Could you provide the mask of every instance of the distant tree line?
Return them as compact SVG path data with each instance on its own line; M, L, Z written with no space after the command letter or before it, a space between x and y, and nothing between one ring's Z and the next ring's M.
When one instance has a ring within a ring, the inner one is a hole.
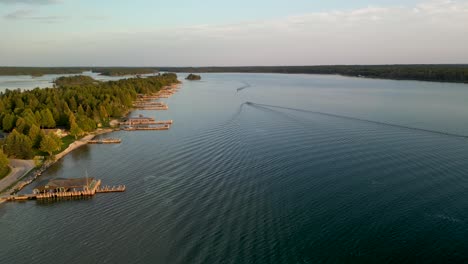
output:
M4 141L4 150L8 156L18 158L32 158L36 149L51 154L61 148L61 140L53 133L46 134L43 129L65 128L69 130L71 136L77 138L85 133L95 130L98 124L107 125L111 118L123 116L131 107L138 94L146 94L159 91L163 86L178 82L176 74L169 73L145 78L133 78L116 81L100 82L88 76L75 76L58 78L55 82L55 88L35 89L27 91L15 90L7 90L0 94L0 129L10 133Z
M237 67L135 67L41 67L0 67L0 75L29 75L38 76L46 74L72 74L81 73L84 71L91 71L110 76L132 75L158 73L158 71L171 72L190 72L194 73L209 72L217 73L226 72L257 73L274 73L297 74L335 74L347 76L401 80L411 80L430 81L445 82L468 83L468 65L464 64L446 65L438 64L436 65L342 65L320 66L259 66Z
M137 75L142 74L148 74L159 73L158 68L154 67L0 67L0 75L23 75L40 76L48 74L80 74L86 71L91 71L97 73L101 75L112 76Z
M122 67L111 67L107 68L93 68L92 71L95 72L100 73L100 75L111 76L119 76L132 75L147 74L151 74L158 73L158 72L157 68L142 68L134 67L136 68Z
M41 76L47 74L79 74L85 71L90 70L90 68L68 67L0 67L0 75L22 75Z
M197 73L208 72L218 73L227 72L258 73L273 73L296 74L333 74L356 77L379 78L383 79L406 80L434 81L443 82L468 83L468 65L366 65L355 65L343 66L338 65L334 66L263 66L241 67L200 67L196 68L190 67L178 67L160 68L161 71L182 72L193 72Z

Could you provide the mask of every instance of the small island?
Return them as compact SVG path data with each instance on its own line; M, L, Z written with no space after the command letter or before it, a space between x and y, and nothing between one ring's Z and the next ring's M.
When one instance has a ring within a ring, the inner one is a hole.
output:
M194 74L190 74L184 79L188 80L192 80L190 81L197 80L201 80L201 76L199 75Z

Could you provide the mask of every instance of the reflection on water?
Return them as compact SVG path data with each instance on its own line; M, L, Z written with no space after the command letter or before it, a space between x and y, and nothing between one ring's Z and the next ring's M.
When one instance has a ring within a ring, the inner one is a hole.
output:
M74 203L86 201L87 201L94 198L93 197L85 196L77 196L73 197L63 197L55 199L47 199L35 200L35 204L38 206L51 206L57 203Z

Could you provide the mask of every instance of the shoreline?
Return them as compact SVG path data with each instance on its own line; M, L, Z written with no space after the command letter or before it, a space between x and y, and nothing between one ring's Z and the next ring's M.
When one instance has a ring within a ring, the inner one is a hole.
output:
M45 172L48 168L67 155L73 151L83 146L88 144L88 141L94 139L96 136L111 133L119 130L115 128L99 128L92 132L91 132L80 139L76 140L72 143L65 149L59 153L54 156L56 157L52 160L47 160L39 167L34 167L25 173L14 182L11 186L7 187L0 191L0 204L6 201L2 196L15 194L33 182ZM180 83L175 83L162 87L161 90L169 88L173 88L177 87L182 83L178 82ZM139 109L131 108L124 114L124 118L130 116L130 114ZM11 176L12 172L3 179ZM34 161L32 160L24 160L27 161Z
M116 131L115 129L108 128L104 129L98 129L85 136L80 139L77 139L61 152L57 154L53 160L47 160L39 167L33 167L26 171L23 175L19 177L9 186L0 191L0 195L10 195L18 192L36 180L39 176L51 166L70 153L75 150L83 146L88 144L88 141L94 139L96 136L109 133ZM3 179L14 177L13 171ZM0 204L5 201L4 198L0 197ZM34 162L34 160L21 160L27 162Z

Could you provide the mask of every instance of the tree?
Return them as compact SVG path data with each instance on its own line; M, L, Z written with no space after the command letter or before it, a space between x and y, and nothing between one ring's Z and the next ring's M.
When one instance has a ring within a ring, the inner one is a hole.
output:
M3 130L7 131L11 131L14 127L16 119L14 115L12 114L7 114L3 119L2 126Z
M56 125L54 118L50 109L47 108L41 111L41 123L42 127L47 128L54 128Z
M51 133L50 135L51 137L56 143L59 147L59 151L63 143L61 138L56 134L55 133Z
M44 132L36 125L32 125L29 131L29 133L28 135L34 148L38 148L40 147L40 143L44 135Z
M0 180L3 177L7 175L10 170L9 166L9 161L7 157L3 151L3 150L0 149Z
M86 132L90 132L96 129L96 122L93 120L85 116L78 116L78 120L76 122L79 127L84 131Z
M17 119L16 124L16 130L20 133L27 134L27 133L29 129L29 124L27 124L27 121L23 118L21 117Z
M42 126L42 120L41 120L42 118L41 113L38 111L37 111L33 114L35 115L35 119L37 123L41 128Z
M27 108L24 112L23 110L22 116L28 125L30 126L34 124L37 125L39 125L38 119L37 121L35 115L30 108Z
M42 139L41 143L40 144L40 150L48 153L51 158L53 156L53 152L60 150L61 146L54 137L55 134L51 133L52 134L45 135Z
M76 138L75 139L75 140L79 138L78 137L82 135L83 134L83 130L79 127L75 121L73 119L73 122L71 124L70 131L70 135Z
M31 141L28 136L21 134L15 129L8 135L8 136L5 141L5 146L6 144L5 150L7 154L8 155L15 158L24 159L29 159L33 157L32 145Z
M77 111L79 117L83 116L87 115L86 114L81 104L80 104Z

